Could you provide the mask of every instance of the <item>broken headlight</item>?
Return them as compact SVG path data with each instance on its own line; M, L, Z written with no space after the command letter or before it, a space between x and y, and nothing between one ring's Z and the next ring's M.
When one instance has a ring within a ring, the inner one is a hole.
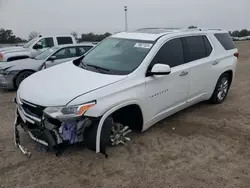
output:
M87 110L96 104L96 101L92 101L94 102L85 103L85 104L69 106L61 107L47 107L44 111L44 113L48 115L53 118L58 119L66 119L78 117L82 116Z

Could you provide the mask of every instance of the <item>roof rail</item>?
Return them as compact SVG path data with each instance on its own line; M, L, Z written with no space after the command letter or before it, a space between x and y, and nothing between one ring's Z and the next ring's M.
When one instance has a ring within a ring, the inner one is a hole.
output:
M201 28L201 30L216 30L221 31L221 29L217 28Z
M195 30L196 32L196 30L201 31L201 29L199 28L188 28L186 29L182 29L185 31Z
M202 31L215 30L219 31L222 29L212 28L169 28L161 27L163 28L159 27L150 27L146 28L140 28L133 31L142 32L160 32L158 33L163 32L163 33L166 32L181 32L196 31Z
M180 30L180 28L172 28L158 27L150 27L146 28L141 28L134 30L137 31L141 31L156 30L163 30L167 31Z
M143 30L156 29L167 29L172 30L181 29L179 28L172 28L158 27L150 27L146 28L140 28L136 30Z
M205 31L214 30L221 31L221 29L211 28L188 28L181 31Z

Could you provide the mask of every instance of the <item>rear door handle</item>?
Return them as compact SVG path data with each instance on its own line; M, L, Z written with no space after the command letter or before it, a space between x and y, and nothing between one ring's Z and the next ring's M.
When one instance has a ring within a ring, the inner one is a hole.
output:
M179 76L184 76L188 74L188 71L182 71Z
M217 65L219 62L220 61L215 61L211 64L213 65Z

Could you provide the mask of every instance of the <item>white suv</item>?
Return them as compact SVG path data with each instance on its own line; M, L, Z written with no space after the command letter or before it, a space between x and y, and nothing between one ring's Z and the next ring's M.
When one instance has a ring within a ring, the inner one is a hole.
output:
M32 139L59 153L64 145L81 142L94 151L104 153L107 145L116 145L130 140L126 135L132 130L144 131L157 122L187 107L204 100L209 100L213 103L222 103L225 99L235 74L238 55L238 51L234 45L227 31L203 29L183 29L146 28L130 32L122 32L107 38L91 50L85 56L34 74L24 80L19 87L16 100L17 106L17 117L15 123L15 143L26 153L19 141L19 135L16 128L19 124L29 133Z

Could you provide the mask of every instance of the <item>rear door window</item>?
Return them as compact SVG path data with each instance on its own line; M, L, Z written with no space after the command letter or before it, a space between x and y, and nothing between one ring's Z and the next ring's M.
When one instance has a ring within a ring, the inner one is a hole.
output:
M168 66L173 67L183 64L184 64L183 50L182 46L182 42L180 38L176 38L178 39L173 39L165 43L158 52L154 58L153 61L150 66L150 70L152 68L154 64L158 63L170 65Z
M43 38L37 42L41 44L43 48L49 48L54 46L54 42L52 37L48 37L50 38Z
M218 34L214 34L214 35L218 40L224 48L225 50L229 50L234 49L236 48L233 42L233 41L230 36L229 33L216 33Z
M188 37L184 37L183 39L184 49L185 61L186 63L189 62L201 59L207 57L207 52L205 44L203 37L204 36L190 36Z
M73 44L73 41L71 37L57 37L58 45L69 44Z

